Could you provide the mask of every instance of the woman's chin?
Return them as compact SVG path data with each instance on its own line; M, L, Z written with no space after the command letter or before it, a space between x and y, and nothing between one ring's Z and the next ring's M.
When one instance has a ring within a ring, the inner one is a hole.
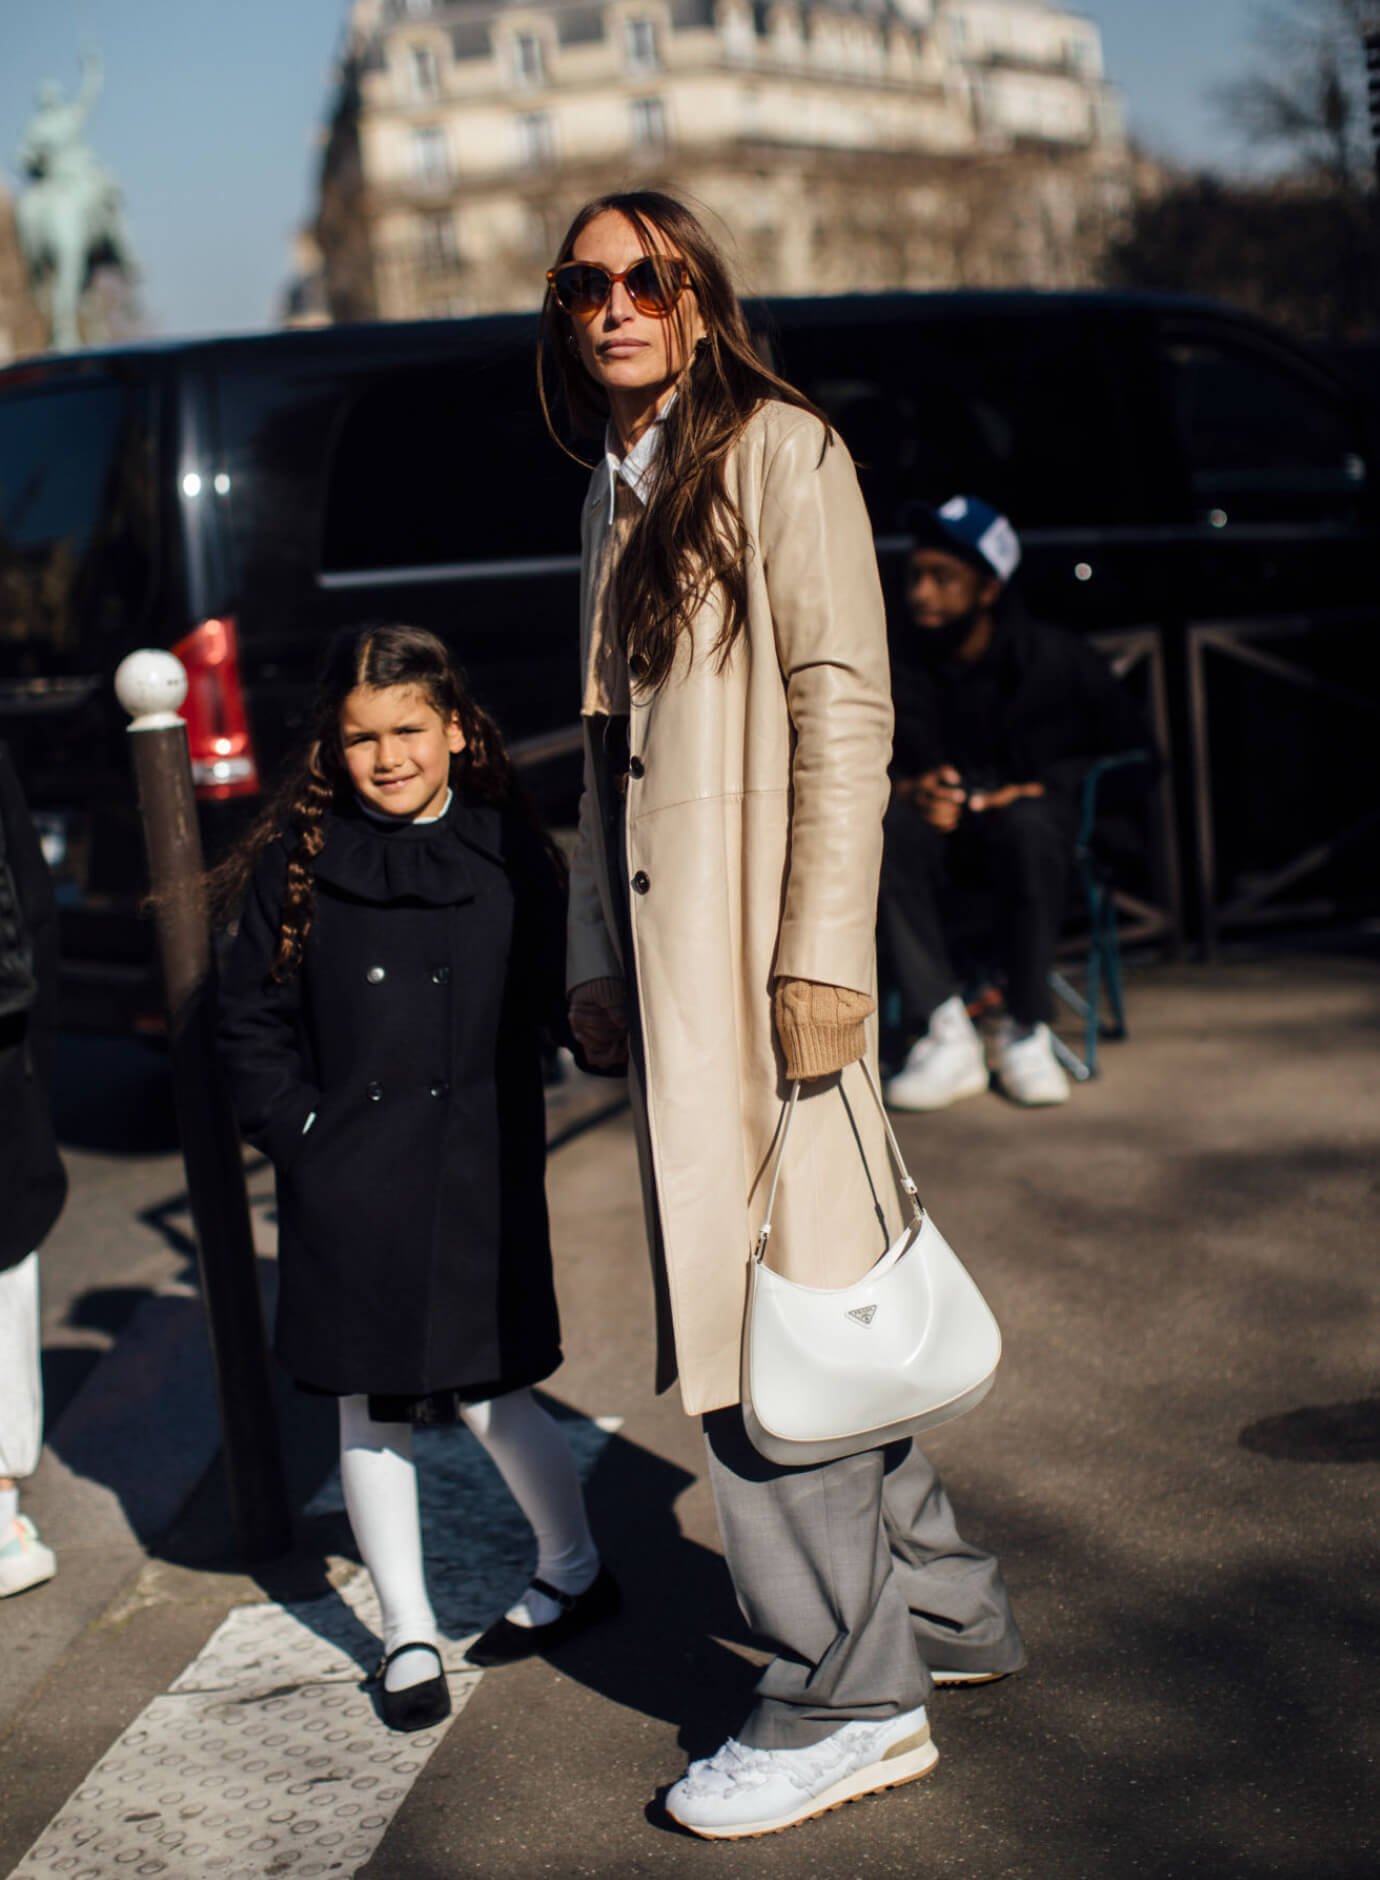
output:
M631 357L599 361L596 369L598 377L608 390L650 397L658 396L671 380L663 368L654 368L644 359Z

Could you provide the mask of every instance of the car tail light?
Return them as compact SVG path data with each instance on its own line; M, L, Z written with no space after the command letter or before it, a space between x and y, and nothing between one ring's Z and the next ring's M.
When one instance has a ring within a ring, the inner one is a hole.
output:
M261 785L250 736L240 673L235 625L232 618L212 618L204 621L171 649L187 669L188 693L180 714L187 724L192 773L197 796L204 800L219 800L257 793Z

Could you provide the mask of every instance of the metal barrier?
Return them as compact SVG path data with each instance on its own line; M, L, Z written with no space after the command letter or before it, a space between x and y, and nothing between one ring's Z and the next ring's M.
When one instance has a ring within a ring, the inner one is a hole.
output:
M1168 690L1162 633L1158 626L1142 625L1090 635L1091 643L1106 655L1116 678L1124 681L1139 668L1144 668L1147 688L1147 715L1156 748L1165 761L1152 793L1149 826L1149 862L1152 897L1148 902L1119 887L1112 892L1115 905L1128 918L1119 931L1123 943L1162 940L1176 953L1182 944L1184 920Z
M1278 896L1320 870L1380 828L1380 800L1370 803L1359 816L1348 816L1242 888L1226 893L1221 878L1220 808L1214 792L1213 751L1216 732L1210 682L1211 656L1268 676L1304 695L1322 699L1371 721L1380 720L1380 695L1340 682L1269 649L1272 640L1357 631L1380 643L1380 614L1373 610L1340 611L1316 615L1292 615L1243 620L1190 622L1186 630L1187 679L1193 787L1194 861L1203 956L1213 958L1223 930L1329 916L1337 912L1336 898L1327 895L1309 902L1278 905ZM1309 778L1323 802L1330 797L1323 779Z

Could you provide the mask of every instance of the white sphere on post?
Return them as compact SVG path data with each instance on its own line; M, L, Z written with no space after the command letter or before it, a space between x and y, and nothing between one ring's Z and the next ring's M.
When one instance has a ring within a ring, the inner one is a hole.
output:
M170 728L182 723L177 711L187 695L188 681L184 665L173 653L160 649L141 649L128 655L117 668L114 683L118 699L133 721L127 729L132 732Z

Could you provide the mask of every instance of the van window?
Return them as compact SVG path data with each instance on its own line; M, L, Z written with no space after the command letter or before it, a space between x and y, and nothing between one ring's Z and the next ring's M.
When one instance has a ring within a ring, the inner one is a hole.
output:
M1194 520L1214 527L1253 522L1357 522L1361 516L1367 473L1360 423L1327 388L1251 349L1204 338L1186 337L1167 341L1166 352L1176 426L1188 476Z
M216 381L219 456L231 484L225 504L233 570L232 593L242 632L311 633L315 599L323 470L337 423L352 386L348 377L327 367L304 371L267 349L230 354Z
M520 355L403 371L373 381L352 406L340 430L328 473L321 566L323 573L383 571L579 554L579 515L589 473L559 453L546 430L537 400L531 354L524 347Z
M67 384L47 383L0 399L0 662L10 676L100 662L106 656L101 641L115 648L138 629L151 595L155 571L156 503L154 444L147 391L105 380Z
M1097 327L1088 319L1065 313L1060 318L979 316L785 327L776 340L783 373L831 417L856 461L875 530L883 536L899 529L905 504L916 497L933 503L959 492L979 494L1003 509L1019 528L1125 524L1145 519L1135 459L1122 441L1131 427L1121 419L1123 390L1106 368Z

